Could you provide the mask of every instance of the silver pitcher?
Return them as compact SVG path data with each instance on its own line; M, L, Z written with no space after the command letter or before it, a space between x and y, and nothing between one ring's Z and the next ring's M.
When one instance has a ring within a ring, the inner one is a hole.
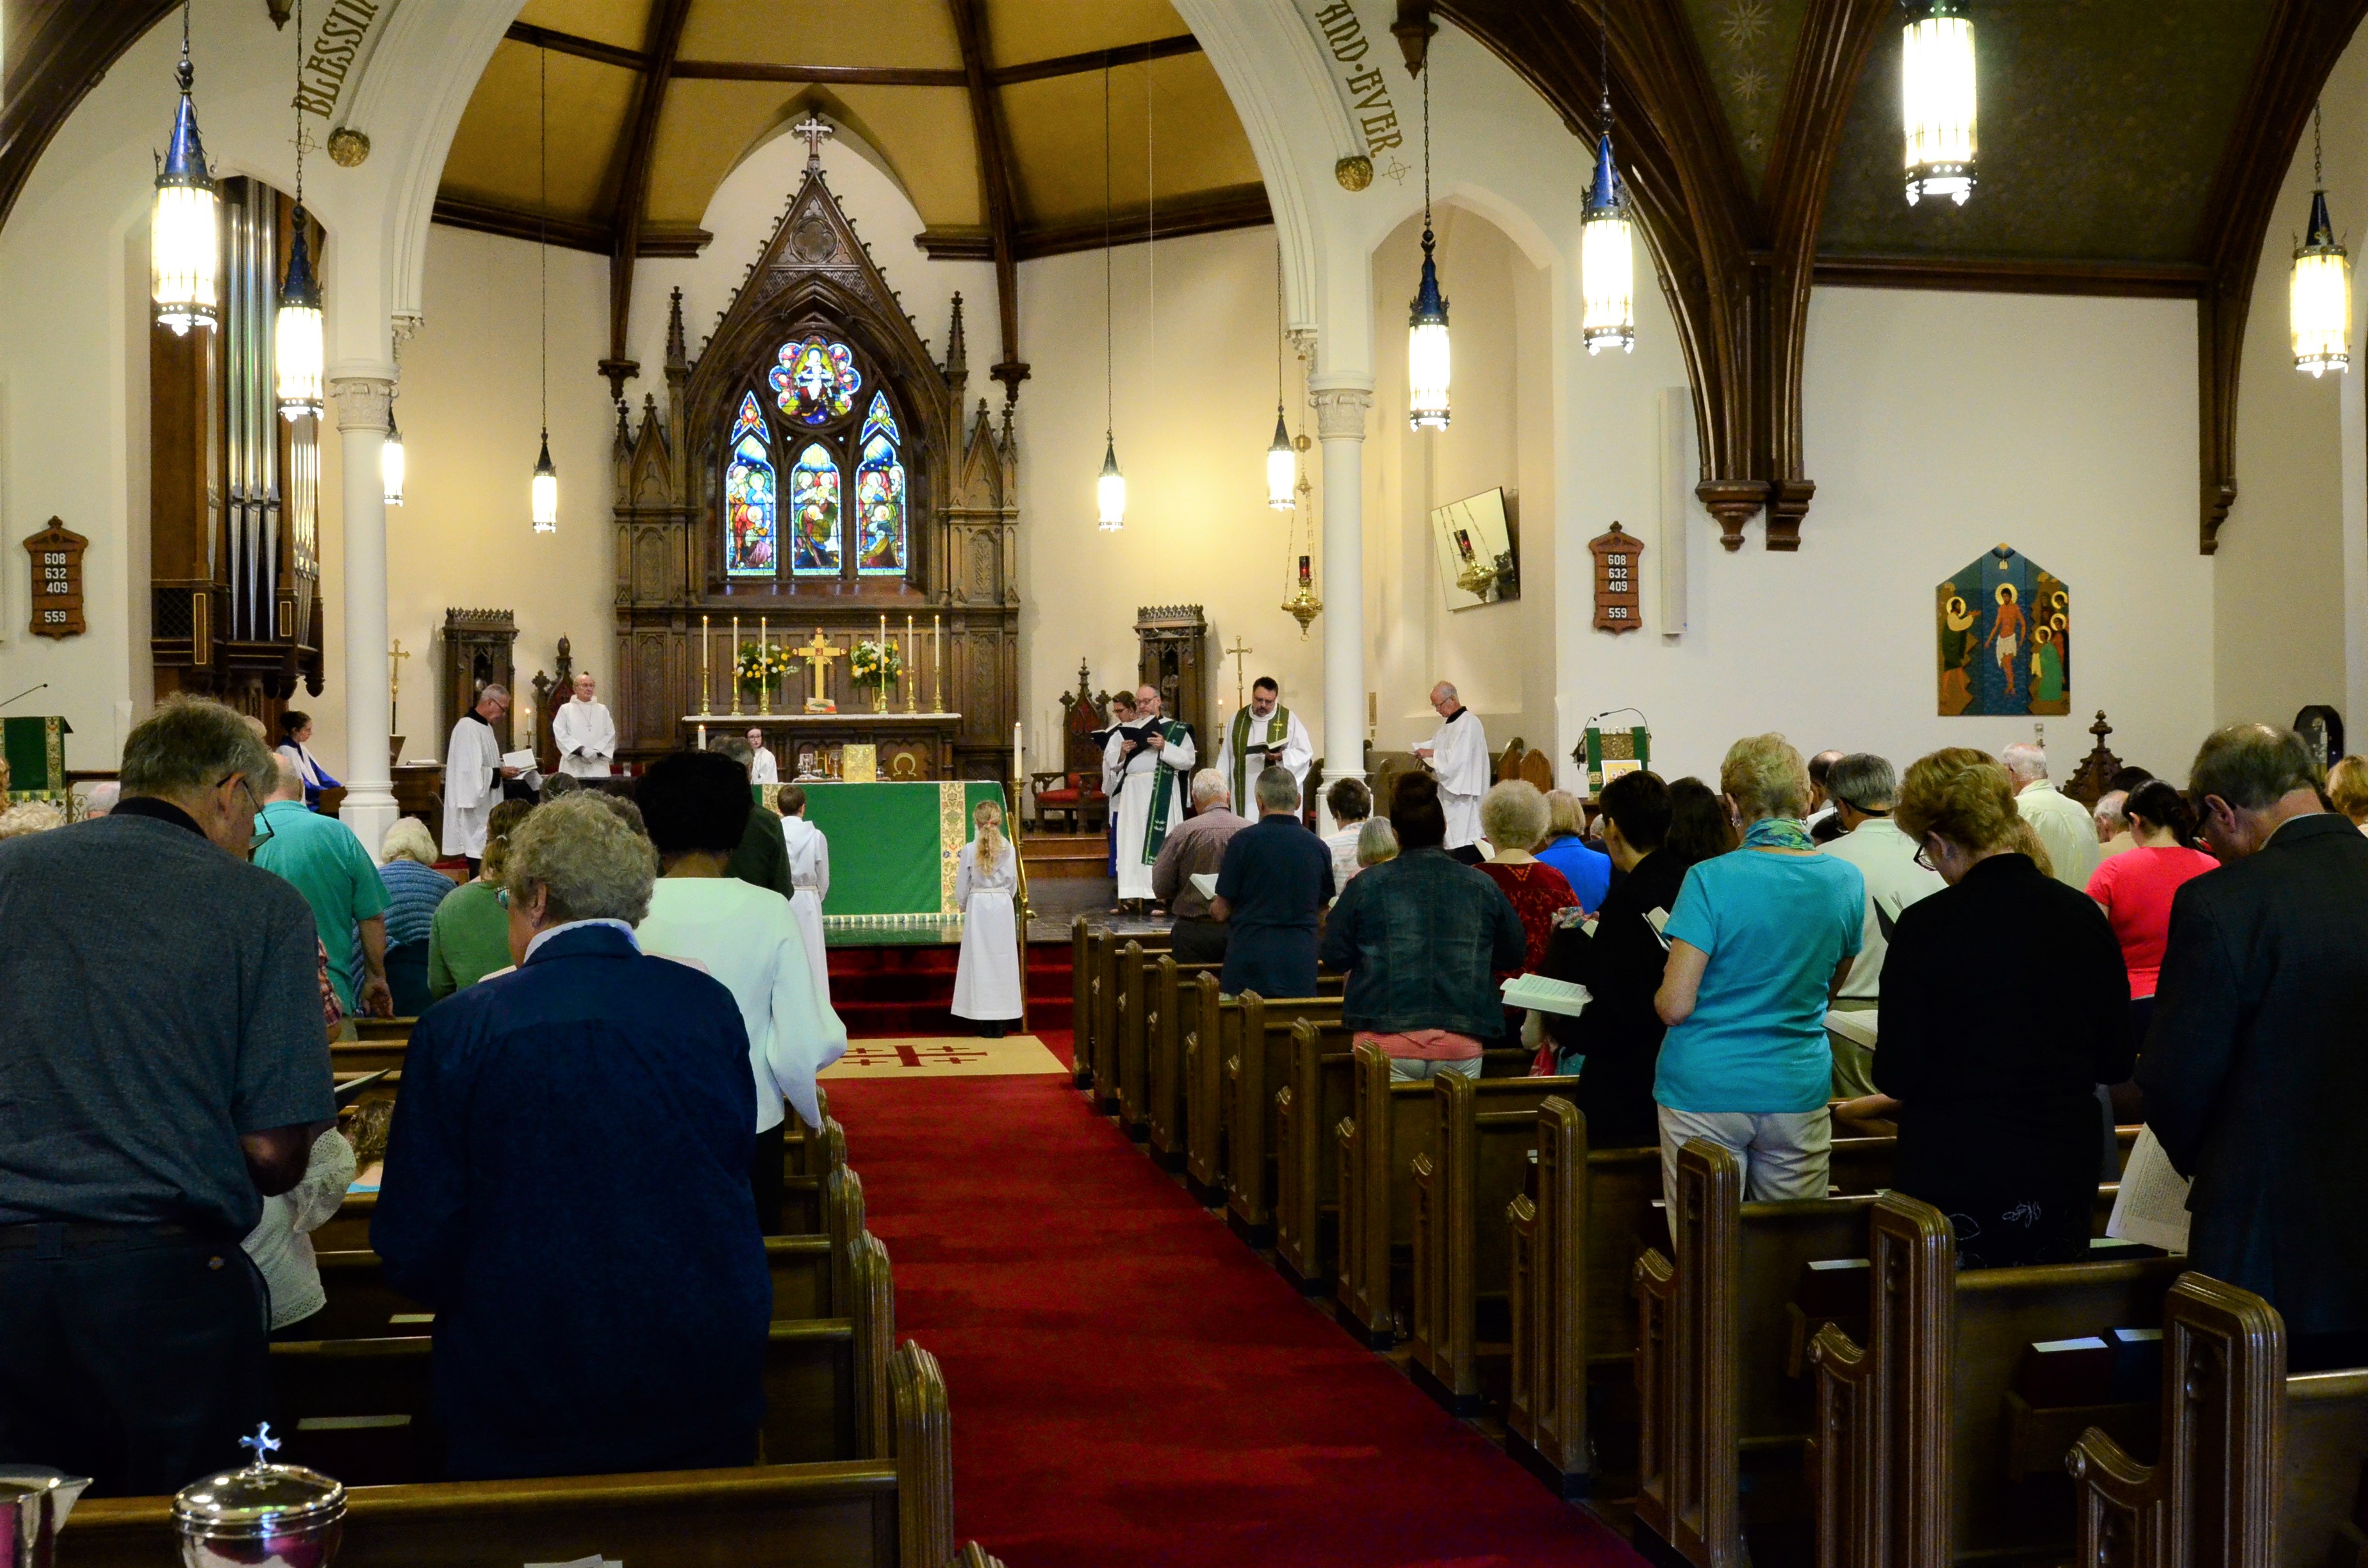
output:
M269 1564L273 1568L328 1568L340 1544L347 1494L343 1484L303 1467L271 1463L267 1456L280 1446L265 1423L255 1437L239 1440L256 1452L254 1461L245 1468L215 1474L183 1488L174 1498L173 1516L186 1568L231 1568L234 1565Z
M66 1477L52 1470L19 1467L0 1470L0 1568L52 1568L56 1535L78 1497L91 1483L88 1478Z

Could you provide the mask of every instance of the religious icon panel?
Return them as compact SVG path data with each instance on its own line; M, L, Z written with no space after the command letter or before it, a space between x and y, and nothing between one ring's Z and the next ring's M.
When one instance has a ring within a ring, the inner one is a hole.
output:
M2065 583L2003 543L1944 581L1936 590L1939 713L1943 716L2063 715L2070 712L2069 596Z
M728 576L773 576L777 567L777 494L775 472L768 454L768 434L754 392L744 396L733 434L732 460L724 476L727 521L725 546Z
M830 452L817 442L803 450L791 472L792 522L791 562L793 576L836 576L842 574L841 518L841 484L839 470Z
M779 347L778 364L768 376L781 412L796 423L810 426L825 426L848 415L863 379L847 345L815 335Z

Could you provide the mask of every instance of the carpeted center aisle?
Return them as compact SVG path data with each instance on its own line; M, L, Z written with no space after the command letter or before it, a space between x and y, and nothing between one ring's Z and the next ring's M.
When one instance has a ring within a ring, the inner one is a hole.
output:
M1555 1500L1484 1437L1444 1415L1399 1373L1350 1341L1055 1077L1030 1077L833 1081L829 1092L865 1186L871 1228L886 1242L894 1268L899 1338L914 1337L941 1358L952 1399L958 1529L1016 1568L1105 1568L1109 1565L1585 1565L1642 1562L1600 1523Z

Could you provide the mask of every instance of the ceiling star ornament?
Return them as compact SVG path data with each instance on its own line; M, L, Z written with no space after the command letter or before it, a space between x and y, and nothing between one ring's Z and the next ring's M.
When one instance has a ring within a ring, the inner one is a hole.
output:
M1770 77L1757 66L1736 71L1729 78L1730 89L1740 102L1755 108L1767 98L1771 89Z
M1902 100L1906 199L1912 207L1927 196L1947 198L1962 207L1968 199L1977 179L1976 58L1974 28L1966 0L1909 0L1902 52Z
M2289 295L2291 341L2296 369L2317 379L2331 369L2340 374L2348 369L2352 312L2351 277L2346 248L2334 238L2324 187L2319 109L2314 105L2314 186L2307 236L2294 253Z
M1748 50L1766 37L1772 24L1771 7L1768 0L1734 0L1726 7L1718 27L1719 35L1728 48L1738 51Z

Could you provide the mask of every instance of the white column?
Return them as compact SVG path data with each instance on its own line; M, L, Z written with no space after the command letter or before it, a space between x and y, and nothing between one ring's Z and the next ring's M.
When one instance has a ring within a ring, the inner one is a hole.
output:
M1326 781L1348 778L1362 778L1366 724L1362 563L1362 445L1372 391L1370 377L1318 376L1311 388L1323 458L1323 511L1325 691L1323 749ZM1335 828L1326 807L1320 817L1327 832ZM1376 814L1385 814L1385 805L1376 802Z
M347 793L338 814L375 858L383 835L398 817L391 782L386 518L381 464L393 387L392 366L351 367L360 373L333 374L329 384L341 438L347 763Z

